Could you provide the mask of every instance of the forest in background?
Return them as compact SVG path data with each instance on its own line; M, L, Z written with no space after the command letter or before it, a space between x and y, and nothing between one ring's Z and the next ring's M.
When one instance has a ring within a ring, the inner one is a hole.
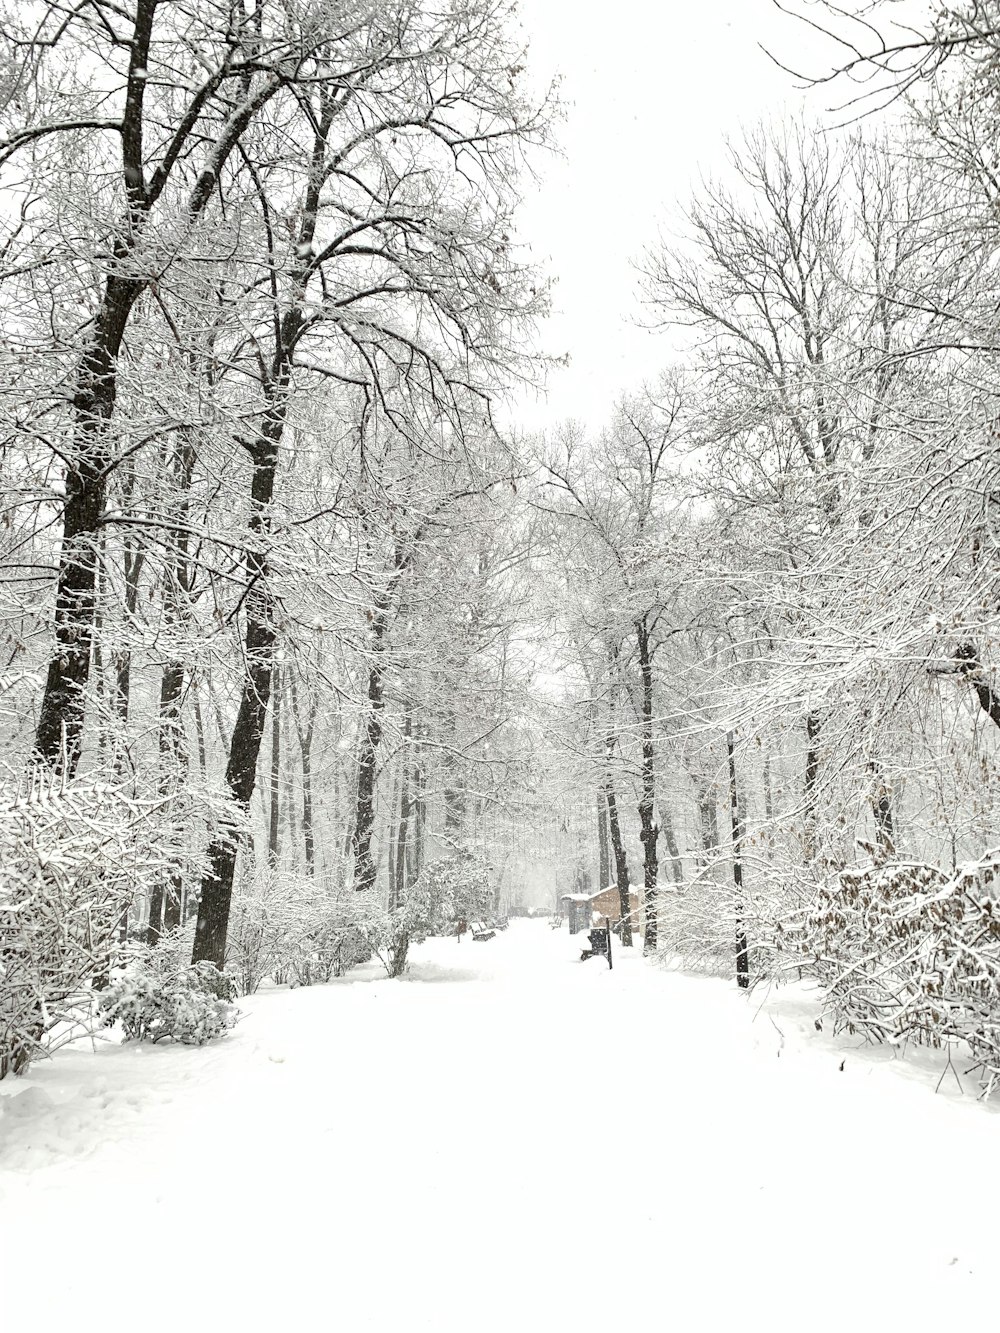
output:
M1000 933L995 914L998 623L997 122L1000 117L1000 4L933 5L924 30L894 48L829 6L831 53L856 52L839 77L868 100L839 119L767 124L736 138L688 203L681 233L635 259L644 320L676 349L656 384L626 386L609 421L569 421L536 435L509 426L521 386L542 381L547 284L517 230L517 202L560 133L557 93L534 96L508 0L462 0L442 10L411 0L245 0L244 4L93 0L85 6L7 6L0 43L0 260L3 525L0 543L0 694L6 770L0 818L0 1077L75 1025L124 960L161 988L180 971L219 998L218 968L242 991L272 980L324 981L375 949L398 976L409 940L610 885L641 890L643 949L667 962L753 982L809 973L824 983L837 1021L884 1041L968 1042L990 1091L1000 1068Z

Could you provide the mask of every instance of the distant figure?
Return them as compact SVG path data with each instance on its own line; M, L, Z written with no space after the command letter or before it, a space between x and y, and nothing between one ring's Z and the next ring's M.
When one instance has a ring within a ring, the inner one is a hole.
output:
M462 935L467 932L468 926L465 919L459 919L456 924L456 933L459 944L461 942Z

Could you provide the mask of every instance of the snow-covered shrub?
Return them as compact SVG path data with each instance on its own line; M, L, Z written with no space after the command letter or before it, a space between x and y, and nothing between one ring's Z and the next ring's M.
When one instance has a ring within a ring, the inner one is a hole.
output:
M139 1040L159 1041L167 1038L187 1044L201 1045L224 1034L237 1020L232 979L208 962L185 964L178 961L175 951L167 947L148 948L133 946L126 964L113 973L109 985L98 996L98 1008L103 1024L121 1023L124 1041Z
M457 922L487 922L493 917L494 897L489 878L489 867L482 859L468 852L441 858L427 864L407 891L406 900L393 911L372 912L367 934L390 976L400 976L405 967L409 944L420 942L428 936L452 934Z
M241 881L233 900L227 943L227 966L236 978L242 995L253 993L265 977L300 985L327 981L372 956L367 941L365 900L348 889L331 890L312 878L280 873L265 868Z
M822 982L836 1026L880 1042L901 1043L909 1040L936 1046L953 1041L966 1042L987 1095L1000 1083L1000 902L996 901L1000 877L1000 853L994 852L950 875L931 865L892 863L843 873L819 888L813 903L786 923L778 938L791 960Z
M107 977L117 955L130 902L138 886L163 869L150 836L150 808L128 798L114 787L35 774L29 783L0 789L0 1077L21 1071L53 1040L77 1034L88 1022L93 984Z
M756 982L771 974L777 923L801 897L803 887L787 865L779 874L756 864L739 892L733 884L731 860L724 858L695 878L675 885L661 884L658 891L658 926L657 961L669 967L729 978L735 973L737 921L741 922L747 938L750 975Z

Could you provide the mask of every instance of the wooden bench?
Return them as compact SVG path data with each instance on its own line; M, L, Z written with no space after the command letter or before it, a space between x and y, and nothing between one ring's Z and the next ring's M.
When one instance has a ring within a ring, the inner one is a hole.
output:
M600 955L606 958L610 969L612 965L611 946L610 940L611 934L609 926L593 928L588 935L591 947L581 951L581 961Z

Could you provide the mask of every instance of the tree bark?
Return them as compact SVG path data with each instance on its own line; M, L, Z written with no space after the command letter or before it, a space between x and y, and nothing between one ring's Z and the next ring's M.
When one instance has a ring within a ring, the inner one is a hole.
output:
M743 896L742 842L744 834L743 821L741 816L736 772L733 736L730 732L727 736L727 751L729 779L733 853L733 864L734 899L736 911L735 930L736 954L736 976L738 987L745 988L749 987L749 955L745 919L745 907Z
M168 553L164 568L163 614L169 644L184 623L191 586L187 523L190 489L197 455L190 439L185 433L174 441L174 453L168 460L178 491L173 507L173 525L165 532L165 546ZM169 798L177 792L187 771L188 763L181 709L181 700L186 673L184 663L172 655L161 671L158 724L159 776L158 785L160 794ZM161 931L167 932L181 926L183 885L180 873L176 872L155 885L151 895L146 937L148 945L156 945ZM129 581L137 588L137 569L136 578Z
M818 746L821 727L820 719L816 713L810 712L806 719L807 746L804 785L804 852L807 863L812 860L816 853L816 792L818 780L819 764Z
M873 759L871 767L874 784L870 799L876 827L876 836L879 849L884 857L893 857L896 851L895 840L895 826L890 795L880 766Z
M246 554L247 583L244 646L245 672L240 704L231 739L225 782L236 807L246 814L253 794L270 693L276 632L273 597L269 583L268 543L280 441L287 407L288 362L279 360L270 410L265 418L263 431L252 447L250 539ZM208 869L202 881L192 961L208 960L223 968L238 844L235 826L221 828L207 850Z
M607 816L607 808L604 791L598 788L597 797L597 820L599 864L598 882L601 889L608 887L611 878Z
M619 895L620 912L622 921L622 945L632 947L630 888L626 849L622 838L611 769L611 760L614 749L614 736L610 735L606 741L607 769L604 794L607 809L609 834L615 862L615 874Z
M979 660L979 655L973 643L963 643L955 650L955 658L959 673L972 684L981 708L996 726L1000 728L1000 696L993 689Z
M401 779L400 807L395 864L395 876L390 904L391 909L400 906L404 901L408 852L408 834L411 812L411 764L412 708L408 706L405 713L403 735L403 755Z
M73 443L66 474L61 545L55 604L55 650L49 662L34 743L34 757L57 771L73 775L80 757L94 625L98 535L105 504L108 470L112 462L110 429L117 393L117 359L130 313L146 283L111 275L107 280L88 345L82 355L72 407ZM119 245L119 258L124 258L125 248Z
M683 883L684 875L683 861L676 838L669 809L661 801L658 805L661 824L661 829L671 862L671 872L675 883L679 884Z
M302 773L302 828L306 873L312 876L315 866L315 854L312 777L312 747L317 711L317 701L314 693L311 698L308 722L303 726L294 673L289 675L290 695L300 749Z
M280 836L280 793L281 731L280 666L274 662L272 669L271 698L271 746L268 842L268 862L271 868L276 869L278 864Z
M647 623L643 617L636 622L637 640L642 691L641 711L642 794L639 806L640 836L644 851L644 878L645 924L644 953L654 953L657 943L657 893L658 871L657 842L659 830L654 818L655 804L655 756L653 718L654 692L652 654Z
M371 891L376 881L377 869L371 851L374 827L378 756L383 734L384 682L384 664L382 657L388 626L388 601L380 599L373 621L372 659L369 666L367 692L368 705L360 742L357 789L352 842L354 858L354 889L359 892Z

